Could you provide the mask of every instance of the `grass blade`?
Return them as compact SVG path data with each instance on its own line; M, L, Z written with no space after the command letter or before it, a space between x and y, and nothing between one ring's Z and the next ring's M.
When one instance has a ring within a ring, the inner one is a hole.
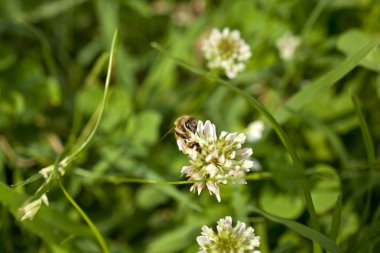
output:
M87 227L69 220L66 216L59 213L50 208L42 206L39 214L35 216L33 220L22 222L22 226L26 227L27 229L41 238L45 241L57 245L59 245L69 236L85 238L91 238L91 232ZM27 197L1 182L0 183L0 205L4 207L15 217L19 217L18 208L26 201ZM56 231L53 233L50 231Z
M67 156L64 160L66 164L68 164L75 159L77 155L85 149L95 134L98 128L104 112L108 97L108 93L114 59L116 54L116 50L118 38L119 35L118 30L116 30L113 37L110 54L108 68L103 97L100 106L98 114L96 118L94 126L91 130L87 138L80 145L80 146ZM64 188L60 179L58 178L60 187L65 196L74 207L80 214L86 222L92 231L99 243L104 253L109 253L109 250L104 239L96 227L91 220Z
M339 137L334 131L334 130L318 118L311 116L308 114L301 112L297 112L293 110L288 108L290 110L288 110L291 114L307 124L311 127L314 128L322 133L330 143L333 150L334 150L340 161L342 168L346 169L350 168L349 157L348 153L344 145Z
M43 20L53 18L59 15L68 11L69 11L69 9L73 8L89 0L60 0L58 1L51 1L42 4L31 11L24 13L24 18L27 22L32 23L40 22Z
M59 185L61 189L65 196L74 207L80 214L82 217L86 222L92 231L94 235L99 243L104 253L108 253L110 252L104 239L101 234L97 228L91 220L87 215L80 207L70 195L66 190L63 185L60 179L59 180Z
M270 220L274 222L282 224L290 229L311 240L318 243L318 244L329 252L332 253L339 253L340 251L339 247L330 239L317 231L297 222L270 214L263 211L256 207L252 206L251 205L250 210L261 215Z
M327 5L329 1L327 0L319 0L315 7L314 8L302 29L301 35L303 38L308 35L312 28L315 23L320 15Z
M88 136L78 148L71 152L69 154L66 159L66 163L68 164L86 148L92 139L96 132L98 128L104 112L106 105L108 97L108 94L113 65L115 60L117 45L119 34L118 30L116 30L113 37L110 54L106 80L105 85L102 101L100 105L99 111L95 121L94 127L93 127Z
M340 225L341 220L342 206L342 197L340 194L337 199L333 215L333 217L330 232L330 238L335 241L336 241Z
M380 38L378 35L366 45L329 72L308 85L290 98L285 104L274 116L277 121L281 124L285 123L289 119L291 115L286 108L290 108L293 110L300 110L310 102L314 98L321 95L323 91L333 85L347 74L360 63L360 61L366 57L380 42Z
M375 157L375 150L374 146L368 126L363 114L363 113L360 108L359 102L357 97L351 92L351 96L355 111L359 120L359 122L366 151L369 165L369 169L370 173L369 174L368 191L367 198L366 200L362 217L363 224L366 220L368 215L371 202L373 183L374 185L373 179L375 176L375 170L374 166L376 158Z
M380 232L380 221L377 221L372 224L364 228L362 231L359 235L359 240L357 244L353 247L347 252L352 253L361 252L362 249L368 249L369 246L374 243L378 242L380 238L379 236ZM365 252L370 252L368 251L362 251Z
M354 105L355 111L358 117L362 134L365 147L367 153L367 157L370 168L371 171L375 170L374 169L373 165L375 164L375 150L374 146L368 126L368 125L365 119L362 111L361 111L358 99L355 95L351 93L351 97Z

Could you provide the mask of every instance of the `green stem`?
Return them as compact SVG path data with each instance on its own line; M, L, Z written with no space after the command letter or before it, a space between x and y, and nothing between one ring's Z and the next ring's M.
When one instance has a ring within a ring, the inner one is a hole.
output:
M359 102L357 97L351 92L351 97L354 107L356 113L359 120L361 131L369 165L369 169L370 173L369 177L368 182L369 187L367 196L362 217L362 221L364 224L368 216L369 211L371 202L373 185L374 185L375 169L374 165L376 161L375 154L375 150L374 146L368 126L363 114L362 110L360 108Z
M108 66L107 74L103 96L98 115L94 126L85 141L74 151L66 157L66 164L70 164L77 156L80 153L84 150L92 139L96 132L98 128L102 118L104 112L108 97L108 93L110 82L113 64L116 53L116 50L118 38L118 30L116 30L113 37Z
M320 0L314 8L305 23L305 24L302 29L300 36L304 42L306 37L310 31L323 10L326 6L328 2L328 0ZM288 63L286 66L286 69L285 74L280 83L279 87L282 92L285 90L293 75L294 74L297 67L298 62L297 58L299 58L298 56L303 54L305 50L305 48L302 44L301 46L296 52L294 56Z
M61 189L65 196L68 200L80 214L82 217L86 222L92 231L94 235L101 247L103 252L105 253L109 253L110 252L105 241L105 240L99 231L91 220L87 215L80 207L70 195L66 190L63 185L60 179L61 178L58 178L59 184Z
M320 0L316 6L314 8L309 17L305 23L305 24L303 27L301 34L302 38L305 38L308 34L315 23L318 17L319 17L323 10L326 6L329 1L327 0Z

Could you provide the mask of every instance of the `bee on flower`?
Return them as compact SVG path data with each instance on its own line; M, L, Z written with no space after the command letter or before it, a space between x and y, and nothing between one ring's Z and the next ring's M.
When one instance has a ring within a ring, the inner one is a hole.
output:
M195 182L189 190L193 192L197 191L198 196L205 187L209 190L210 194L214 194L219 202L221 202L219 184L227 184L226 178L236 178L231 182L243 184L247 182L242 178L253 166L253 162L249 159L252 154L252 148L241 148L247 137L242 133L230 133L223 131L218 138L216 134L216 126L207 120L204 124L202 121L196 121L198 126L192 128L192 131L188 131L189 135L188 139L184 140L176 136L179 149L190 158L190 164L182 168L181 173L186 175L191 180L205 180L201 182ZM195 122L195 118L192 118L191 122Z
M215 28L214 28L207 39L203 41L202 49L204 56L208 62L207 65L210 69L219 69L223 70L226 76L231 79L235 78L237 74L245 69L245 65L251 56L250 46L242 39L238 30L230 30L229 28L225 28L221 31Z
M243 253L247 252L254 253L260 253L260 251L256 249L260 244L260 237L255 235L253 227L248 227L244 222L238 221L235 227L232 227L232 218L229 216L227 216L223 219L219 219L217 227L217 232L207 226L203 226L201 236L197 236L197 241L200 246L198 253L218 253L222 252L235 253Z

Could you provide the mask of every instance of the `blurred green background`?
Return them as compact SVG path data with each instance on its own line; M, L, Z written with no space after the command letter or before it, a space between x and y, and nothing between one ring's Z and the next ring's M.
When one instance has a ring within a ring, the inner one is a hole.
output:
M57 185L52 185L48 193L50 205L42 208L33 221L20 221L17 211L26 197L34 194L43 180L12 188L6 186L17 184L38 173L40 169L54 163L58 155L75 141L97 108L102 98L106 73L104 53L110 49L112 36L116 28L120 28L120 39L110 87L110 97L100 126L89 147L79 156L63 178L63 183L71 195L94 222L106 240L111 252L195 252L199 249L196 240L202 225L215 226L217 220L229 215L254 227L261 238L261 252L312 252L312 245L308 239L281 224L269 220L251 211L251 204L272 214L291 219L308 226L310 221L303 197L291 172L293 164L283 144L267 122L263 137L246 145L253 148L257 166L270 177L259 177L245 185L221 185L221 203L204 191L199 197L189 191L190 185L169 185L118 183L106 181L108 176L174 181L185 180L179 170L190 161L178 150L173 134L161 139L179 115L190 114L203 121L210 119L216 126L218 131L245 132L249 124L263 117L245 99L213 81L180 67L176 61L152 48L151 43L156 42L177 57L206 70L200 44L213 27L237 29L251 48L252 56L244 72L231 82L247 94L256 98L276 117L280 109L287 110L286 101L342 62L365 45L380 29L380 2L373 0L254 0L216 1L73 0L45 1L1 0L0 7L0 252L101 252L100 247L78 213L65 198ZM342 252L375 252L379 246L380 212L379 200L380 96L380 52L378 46L355 68L329 88L301 97L299 107L288 110L288 117L280 121L305 165L320 226L320 232L336 241ZM291 60L282 60L275 42L288 32L298 36L301 42ZM336 235L331 234L330 228L339 194L343 204L336 212L341 221ZM354 107L353 96L359 105Z

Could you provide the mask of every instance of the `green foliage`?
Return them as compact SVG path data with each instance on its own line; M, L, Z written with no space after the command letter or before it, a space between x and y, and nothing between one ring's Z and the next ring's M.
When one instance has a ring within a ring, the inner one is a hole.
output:
M118 0L42 1L0 1L0 252L189 252L198 251L197 238L203 225L215 227L216 221L228 215L253 227L261 238L261 252L376 252L380 245L379 226L380 173L379 168L380 129L379 124L380 76L379 26L380 2L368 0L325 0L301 1L297 0L175 1ZM222 203L218 203L205 189L200 195L189 192L191 185L180 172L181 167L189 164L188 158L179 151L172 133L161 139L171 129L176 118L185 114L193 115L202 121L209 120L216 124L217 132L246 132L249 124L259 118L265 121L265 132L260 140L245 143L254 150L255 165L263 170L248 173L246 185L227 184L221 186ZM213 27L238 29L251 48L252 56L245 69L235 80L229 80L219 73L208 70L201 51L201 42ZM275 42L288 31L300 37L301 43L291 60L282 60ZM45 191L50 204L41 208L33 220L21 221L18 210L25 201L38 198ZM38 172L49 166L54 169L54 180L48 183ZM57 173L66 157L65 175ZM119 31L118 45L112 43L117 27Z
M331 239L320 233L306 226L290 220L272 215L267 213L260 210L255 207L251 207L252 211L258 213L271 220L275 222L280 223L290 228L294 231L307 238L317 242L325 249L329 252L333 253L334 251L335 253L340 252L340 251L338 247Z

